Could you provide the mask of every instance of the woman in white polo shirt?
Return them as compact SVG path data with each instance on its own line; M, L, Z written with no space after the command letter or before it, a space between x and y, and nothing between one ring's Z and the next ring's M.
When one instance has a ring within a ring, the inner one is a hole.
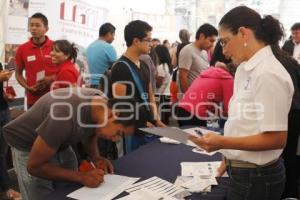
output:
M272 49L278 51L280 48L271 48L276 46L283 35L283 31L278 21L269 15L263 18L255 11L245 6L240 6L229 11L221 20L219 24L219 35L221 43L223 47L223 53L231 58L234 64L239 64L235 75L234 86L234 93L229 104L228 119L225 125L224 136L212 134L208 134L202 137L198 138L190 136L190 139L198 145L208 151L213 151L221 149L224 159L219 170L221 176L227 169L230 179L230 183L227 195L227 199L232 200L279 200L284 189L285 175L285 171L283 163L280 156L285 145L287 137L288 115L290 108L294 89L292 81L289 74L273 54Z

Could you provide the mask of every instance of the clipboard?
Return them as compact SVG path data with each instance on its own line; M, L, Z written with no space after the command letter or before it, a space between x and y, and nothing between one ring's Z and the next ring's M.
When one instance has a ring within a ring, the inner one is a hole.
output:
M189 136L191 135L198 136L196 137L200 136L195 133L195 134L188 133L183 130L176 127L155 127L151 128L140 128L140 130L154 135L165 137L178 141L181 143L191 146L197 146L189 140Z

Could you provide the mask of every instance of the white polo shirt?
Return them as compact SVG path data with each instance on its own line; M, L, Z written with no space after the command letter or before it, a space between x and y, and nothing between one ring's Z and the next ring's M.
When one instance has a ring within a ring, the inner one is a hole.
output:
M288 115L290 108L294 89L292 81L289 74L273 54L269 45L260 50L246 62L242 63L237 69L234 82L234 92L229 105L228 120L225 125L224 132L224 136L239 137L253 135L267 131L286 131L288 124ZM228 159L247 161L255 164L262 165L267 163L279 157L282 152L282 148L277 150L257 151L225 150L222 150L223 155Z

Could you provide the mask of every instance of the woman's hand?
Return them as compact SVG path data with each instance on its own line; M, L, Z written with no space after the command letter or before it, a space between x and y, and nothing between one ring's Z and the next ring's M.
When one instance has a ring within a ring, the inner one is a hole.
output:
M222 141L224 137L220 135L213 133L208 133L200 137L195 136L191 135L189 137L190 140L200 147L208 152L216 151L217 150L222 149L222 145L223 143Z
M167 127L161 120L157 120L156 122L156 126L159 127Z

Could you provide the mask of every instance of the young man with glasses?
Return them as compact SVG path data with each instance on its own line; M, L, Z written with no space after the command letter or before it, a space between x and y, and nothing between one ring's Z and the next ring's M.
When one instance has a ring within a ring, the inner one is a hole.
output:
M124 32L124 37L126 42L127 48L125 52L112 68L112 93L115 98L135 98L140 104L139 106L145 107L148 111L147 118L148 116L147 127L158 126L162 127L166 126L162 123L158 114L153 91L150 81L150 74L148 66L144 62L140 61L139 57L144 54L148 54L151 47L151 35L152 27L146 22L139 20L135 20L126 25ZM126 147L126 151L129 152L150 141L154 138L138 132L137 131L129 140ZM139 80L134 79L134 75Z

